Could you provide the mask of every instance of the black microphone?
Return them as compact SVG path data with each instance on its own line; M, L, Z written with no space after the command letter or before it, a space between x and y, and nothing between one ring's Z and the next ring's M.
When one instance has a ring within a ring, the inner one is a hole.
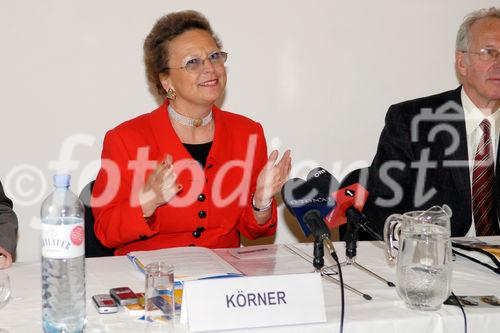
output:
M314 229L317 234L317 224L309 220L309 224L312 224L311 227L305 222L304 217L307 212L324 210L323 208L325 201L333 201L333 199L321 197L318 196L318 192L311 187L309 183L299 178L294 178L288 180L284 185L281 190L282 197L286 207L297 219L302 230L306 237L310 235ZM330 211L322 213L326 214Z
M309 172L306 179L311 185L315 189L317 190L320 196L331 196L331 194L335 192L339 189L340 185L339 181L330 173L325 169L321 167L317 167Z

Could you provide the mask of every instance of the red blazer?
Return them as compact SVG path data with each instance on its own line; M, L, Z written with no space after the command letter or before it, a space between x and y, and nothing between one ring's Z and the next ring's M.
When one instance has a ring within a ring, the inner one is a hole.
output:
M276 204L273 198L271 219L261 226L254 218L250 197L255 190L257 176L267 161L267 148L261 125L243 116L223 111L213 106L215 126L214 140L204 169L190 155L178 138L171 125L167 111L168 101L150 113L125 122L106 133L103 146L101 169L97 176L93 190L92 204L95 221L95 234L105 246L117 249L114 254L125 254L131 251L193 245L213 248L236 247L240 246L240 234L250 239L275 234L277 219ZM157 209L151 220L147 221L143 218L142 210L136 196L152 169L170 153L174 161L174 169L183 188L177 197ZM244 170L241 166L244 160L253 160ZM206 228L198 236L194 231L200 227ZM199 171L193 173L188 168Z

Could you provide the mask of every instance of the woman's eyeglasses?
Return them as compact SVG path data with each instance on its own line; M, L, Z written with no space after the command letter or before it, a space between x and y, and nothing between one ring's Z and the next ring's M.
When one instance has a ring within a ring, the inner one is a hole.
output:
M184 69L188 72L199 72L202 70L206 60L209 60L212 65L217 66L223 66L226 61L229 53L222 51L214 51L208 55L205 59L198 58L193 58L188 60L184 66L175 68L171 67L165 67L164 70L179 69Z

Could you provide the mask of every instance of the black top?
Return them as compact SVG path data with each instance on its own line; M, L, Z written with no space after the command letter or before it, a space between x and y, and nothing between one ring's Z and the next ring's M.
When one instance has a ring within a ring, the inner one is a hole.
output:
M18 226L18 221L17 217L12 208L12 202L5 194L1 182L0 183L0 246L6 250L13 256L15 255L15 251L17 242Z
M184 146L193 158L199 162L202 166L204 169L206 162L207 158L212 145L212 142L206 142L208 143L198 144L189 144L183 143Z

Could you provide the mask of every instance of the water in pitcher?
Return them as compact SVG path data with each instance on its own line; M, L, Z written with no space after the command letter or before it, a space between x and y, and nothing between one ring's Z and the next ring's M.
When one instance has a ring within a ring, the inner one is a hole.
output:
M414 224L404 230L401 235L397 268L398 269L397 292L410 308L421 310L433 310L438 309L449 294L452 270L451 263L451 248L448 230L441 226L429 224Z

